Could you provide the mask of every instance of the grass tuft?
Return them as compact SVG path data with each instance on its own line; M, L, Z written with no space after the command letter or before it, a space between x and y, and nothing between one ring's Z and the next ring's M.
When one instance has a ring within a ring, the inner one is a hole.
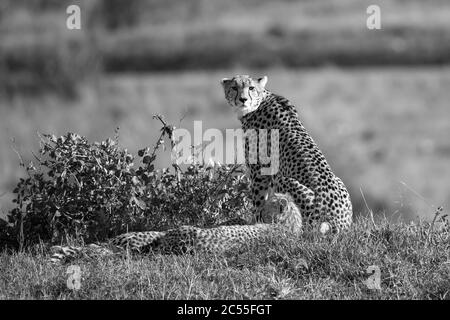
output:
M299 236L274 234L269 237L266 242L250 248L246 248L221 256L199 253L175 256L154 254L146 256L134 256L93 260L77 260L72 263L81 267L81 288L76 292L66 287L68 265L51 265L43 248L23 253L0 253L0 299L20 298L25 299L445 299L449 297L450 279L450 253L449 249L450 229L447 225L430 233L431 223L401 224L392 225L386 220L378 221L375 228L369 217L358 219L348 231L340 234L324 237L316 233L305 233ZM380 289L371 289L365 284L370 275L367 270L371 265L380 269Z

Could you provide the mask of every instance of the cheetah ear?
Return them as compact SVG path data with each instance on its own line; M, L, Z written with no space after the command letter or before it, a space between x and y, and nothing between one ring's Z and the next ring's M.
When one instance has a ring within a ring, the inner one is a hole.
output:
M227 83L228 83L232 80L228 78L223 78L221 81L222 86L225 87Z
M269 188L266 192L264 196L264 201L266 201L271 198L272 198L274 193L273 188Z
M286 208L288 205L288 200L286 198L282 198L281 200L280 198L280 203L283 208Z
M274 188L270 187L267 193L268 197L268 198L272 198L273 197L275 193Z
M263 77L258 79L258 81L259 85L263 88L265 88L266 84L267 84L268 78L269 77L265 76Z

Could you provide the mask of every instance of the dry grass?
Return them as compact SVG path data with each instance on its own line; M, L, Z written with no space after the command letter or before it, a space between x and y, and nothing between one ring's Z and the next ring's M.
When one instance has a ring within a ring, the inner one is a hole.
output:
M429 241L430 224L406 225L391 225L385 221L377 221L375 228L369 219L359 219L348 232L324 238L316 234L307 233L300 236L287 235L270 238L268 242L251 249L232 253L224 257L200 254L176 256L151 255L142 257L116 258L90 261L86 260L74 260L73 264L81 267L81 290L74 292L66 287L68 265L63 266L50 264L42 248L32 253L0 254L0 299L230 299L448 299L450 282L450 257L448 247L450 231L447 227L433 233ZM380 284L381 290L370 290L365 283L369 276L366 272L368 267L376 265L381 271Z

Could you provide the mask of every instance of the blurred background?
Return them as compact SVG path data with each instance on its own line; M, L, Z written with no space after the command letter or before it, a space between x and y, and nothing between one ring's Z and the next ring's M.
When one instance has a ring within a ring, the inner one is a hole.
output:
M349 186L356 213L367 213L367 206L379 214L384 214L394 221L432 218L435 206L450 205L450 1L446 0L203 0L0 0L0 214L5 214L11 206L12 190L20 177L25 175L13 146L29 161L40 146L36 131L61 135L71 130L95 141L114 136L115 127L120 127L120 144L132 152L156 142L159 123L150 116L159 113L175 126L192 129L194 120L203 120L203 128L240 128L239 122L227 107L219 80L237 74L268 75L268 89L289 98L297 107L304 124L325 154L335 172ZM81 30L67 30L67 7L73 3L81 7ZM381 30L368 30L366 9L371 3L381 7ZM157 159L160 167L171 166L167 155Z

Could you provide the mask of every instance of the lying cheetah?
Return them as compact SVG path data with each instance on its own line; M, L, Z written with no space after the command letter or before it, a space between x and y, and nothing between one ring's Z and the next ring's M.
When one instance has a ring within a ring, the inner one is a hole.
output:
M164 236L159 237L147 247L148 250L165 253L184 253L192 251L201 251L213 253L221 253L233 250L260 242L271 232L278 231L289 231L299 234L302 230L302 218L299 210L290 196L284 194L274 193L266 200L262 210L263 223L259 223L252 225L221 226L212 228L202 228L191 226L185 226L167 231Z
M286 230L299 234L302 229L302 219L300 211L289 195L272 193L266 195L266 205L262 208L264 224L245 225L246 221L241 219L231 220L215 227L203 228L188 226L184 226L163 232L152 231L144 232L132 232L120 235L105 244L93 244L82 247L55 246L51 248L54 253L51 259L54 263L66 262L75 258L92 258L125 254L125 248L129 248L138 253L152 252L171 253L182 253L195 249L210 252L223 252L260 241L268 232L278 230ZM232 225L229 223L241 223Z
M231 105L241 123L246 136L244 143L246 164L250 172L253 205L257 208L256 213L259 219L264 201L264 197L268 189L273 186L276 192L291 194L299 208L305 221L322 223L321 230L327 230L326 225L333 231L338 231L346 228L352 224L352 205L349 194L344 184L332 171L324 156L301 122L296 109L286 98L272 93L266 89L267 76L255 80L247 75L238 75L230 79L226 78L221 81L227 102ZM268 154L272 147L271 132L277 138L279 150L275 158L278 169L274 172L266 173L262 170L267 168L259 159L262 154ZM262 129L268 130L266 144L261 142L264 137ZM251 135L252 132L257 132L257 135Z
M98 244L90 244L86 246L53 246L49 249L53 254L50 260L55 263L65 262L77 258L90 258L111 256L124 254L128 248L131 252L140 253L143 247L149 243L164 235L164 232L154 231L148 231L144 232L130 232L116 236L110 240L110 241Z

